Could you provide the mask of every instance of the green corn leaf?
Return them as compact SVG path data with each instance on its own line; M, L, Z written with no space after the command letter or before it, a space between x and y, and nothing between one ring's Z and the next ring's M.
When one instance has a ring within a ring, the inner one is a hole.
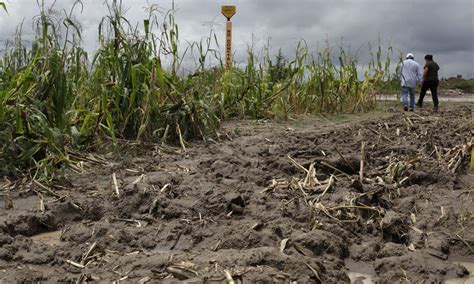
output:
M63 23L64 23L65 26L68 27L70 26L73 27L79 37L80 38L81 38L81 34L80 30L76 24L69 18L65 18Z
M146 37L148 38L149 33L150 29L149 31L150 22L147 18L145 21L144 19L144 26Z
M6 3L4 2L0 2L0 8L1 6L8 15L8 9L7 11Z

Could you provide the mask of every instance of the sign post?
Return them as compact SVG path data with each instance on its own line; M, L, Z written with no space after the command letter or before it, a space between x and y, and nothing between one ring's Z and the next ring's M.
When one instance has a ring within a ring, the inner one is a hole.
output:
M227 18L226 27L226 70L230 69L232 65L232 23L230 20L233 15L235 15L236 11L236 6L222 6L221 9L221 13Z

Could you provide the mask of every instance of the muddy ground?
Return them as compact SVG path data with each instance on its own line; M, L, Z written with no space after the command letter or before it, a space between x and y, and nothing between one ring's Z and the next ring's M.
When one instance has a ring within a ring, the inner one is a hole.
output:
M466 98L473 97L474 95L474 93L468 91L464 91L459 89L440 89L439 92L439 97L462 97ZM427 94L428 98L429 98L432 96L429 94Z
M147 145L128 145L120 153L105 155L81 153L70 157L81 161L66 173L66 180L48 185L36 182L5 180L1 184L5 202L0 201L0 282L55 282L118 281L138 283L175 283L232 283L274 282L279 283L366 283L370 280L382 283L430 281L435 284L451 279L467 282L469 263L474 262L474 178L468 167L473 136L471 115L474 103L445 106L438 114L426 109L412 113L402 113L397 106L372 115L323 118L304 118L287 122L253 121L228 122L221 131L220 141L196 142L184 149Z

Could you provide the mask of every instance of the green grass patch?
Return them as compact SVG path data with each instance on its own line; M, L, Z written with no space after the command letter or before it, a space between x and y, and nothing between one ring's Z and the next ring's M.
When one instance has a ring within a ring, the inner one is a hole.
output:
M465 80L452 84L452 88L459 89L460 89L466 92L474 92L474 79L469 79L471 80Z

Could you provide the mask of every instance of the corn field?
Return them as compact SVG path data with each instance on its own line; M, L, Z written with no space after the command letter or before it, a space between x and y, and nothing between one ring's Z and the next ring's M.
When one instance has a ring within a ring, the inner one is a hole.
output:
M296 48L293 58L287 60L280 56L273 60L268 46L258 52L249 46L245 66L238 66L226 71L223 66L220 53L211 46L220 45L217 36L213 31L199 42L180 44L179 27L175 21L174 10L163 13L151 6L140 28L134 26L125 18L120 1L107 1L108 13L102 20L98 28L99 49L91 55L82 46L80 25L73 19L73 14L81 10L82 2L78 0L62 18L50 14L42 2L39 6L39 15L35 18L36 36L33 42L27 45L22 39L22 27L18 28L17 36L7 43L0 64L0 175L15 175L25 172L42 179L53 180L57 171L72 162L71 151L88 150L105 143L117 149L123 140L153 143L173 143L216 136L221 122L233 118L287 118L293 115L368 111L375 107L377 94L392 80L390 69L390 49L384 52L381 47L371 51L371 60L360 79L358 73L358 57L341 48L334 50L329 46L313 54L303 40ZM195 71L181 76L184 56L197 56ZM8 17L7 4L0 2L1 13ZM206 64L211 58L218 63L214 67Z

